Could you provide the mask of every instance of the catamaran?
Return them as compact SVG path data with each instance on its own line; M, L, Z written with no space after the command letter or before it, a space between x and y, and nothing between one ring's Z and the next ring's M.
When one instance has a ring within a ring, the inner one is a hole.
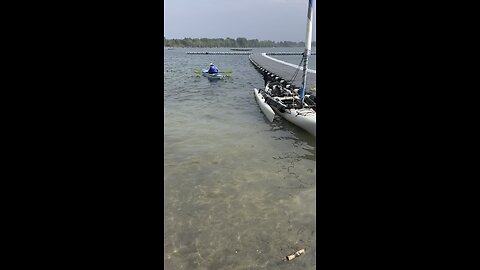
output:
M277 114L292 123L305 130L312 135L316 137L316 96L310 93L306 93L306 83L307 75L308 57L311 53L312 25L312 0L309 0L307 19L307 31L306 36L305 49L302 57L303 69L302 85L300 89L289 89L279 82L267 82L265 88L260 90L256 88L254 90L255 99L268 120L272 122L276 114Z

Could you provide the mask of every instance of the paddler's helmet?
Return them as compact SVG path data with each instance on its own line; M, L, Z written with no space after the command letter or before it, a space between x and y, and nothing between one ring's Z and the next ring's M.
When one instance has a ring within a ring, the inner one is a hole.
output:
M210 66L214 66L214 64L212 63L210 63Z

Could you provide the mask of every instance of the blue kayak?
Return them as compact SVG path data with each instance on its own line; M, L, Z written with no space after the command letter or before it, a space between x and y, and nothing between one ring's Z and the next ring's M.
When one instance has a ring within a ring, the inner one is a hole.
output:
M225 73L216 73L210 74L207 69L202 69L202 75L208 78L213 79L221 79L227 76Z

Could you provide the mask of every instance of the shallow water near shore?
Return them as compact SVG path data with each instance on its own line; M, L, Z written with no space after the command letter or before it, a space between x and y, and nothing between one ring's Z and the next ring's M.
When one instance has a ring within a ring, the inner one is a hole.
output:
M229 51L229 48L176 48L172 50L165 50L164 63L164 269L316 269L316 138L277 116L273 123L268 122L255 101L252 89L264 87L263 77L256 71L246 55L187 55L186 51ZM232 70L231 76L222 80L211 80L194 73L206 67L212 61L221 71ZM304 48L253 48L258 52L283 51L301 52ZM291 261L282 261L284 257L302 248L306 249L306 253ZM297 56L298 62L291 60L292 56L284 57L274 57L295 64L299 64L301 56ZM309 59L309 68L315 69L315 55Z

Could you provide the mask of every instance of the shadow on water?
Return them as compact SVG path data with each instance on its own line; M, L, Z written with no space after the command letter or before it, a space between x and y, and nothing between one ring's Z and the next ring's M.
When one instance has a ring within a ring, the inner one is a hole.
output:
M225 82L225 79L226 81L228 77L220 79L216 78L207 78L209 82L214 83L221 83Z
M298 142L304 142L308 144L311 148L316 148L316 137L310 134L306 131L284 119L279 116L275 116L274 120L271 124L271 129L273 132L279 130L284 130L288 132L288 134L283 136L272 136L276 139L292 139Z
M222 78L215 78L205 77L211 82L227 82L231 80L232 79L233 79L231 75L228 75Z

